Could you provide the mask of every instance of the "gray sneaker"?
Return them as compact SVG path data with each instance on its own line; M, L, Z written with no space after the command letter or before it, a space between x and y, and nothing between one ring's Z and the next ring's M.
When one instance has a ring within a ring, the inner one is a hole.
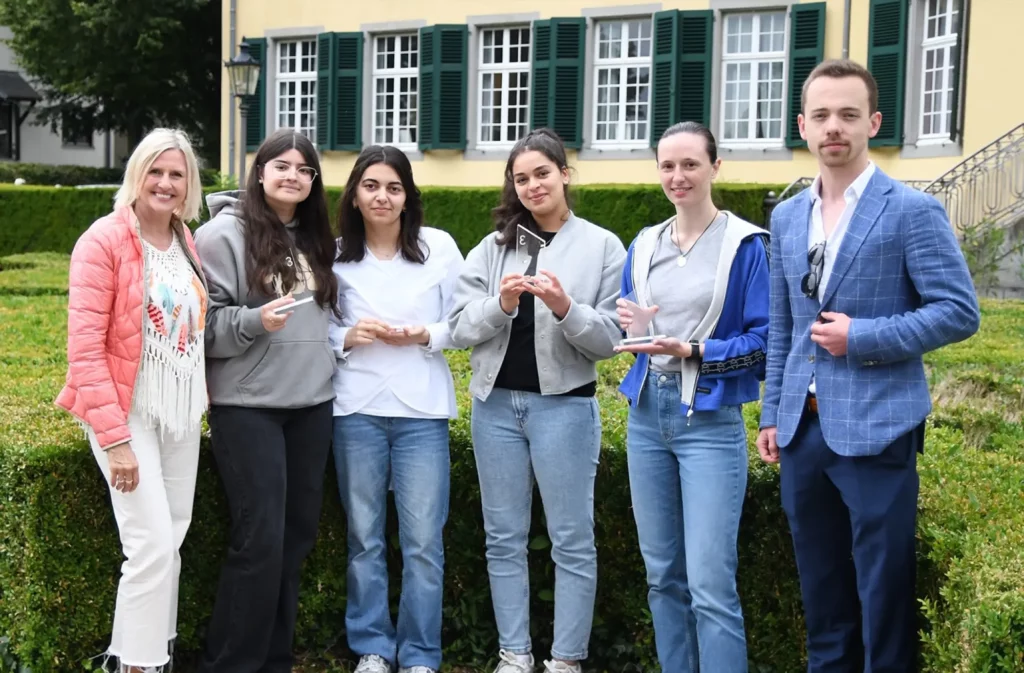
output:
M362 656L359 661L358 665L353 673L391 673L391 667L388 661L380 656L371 654Z
M438 673L436 670L426 666L415 666L411 667L401 667L398 673Z
M499 650L499 663L493 673L533 673L535 664L532 654L524 655L517 655L505 650Z

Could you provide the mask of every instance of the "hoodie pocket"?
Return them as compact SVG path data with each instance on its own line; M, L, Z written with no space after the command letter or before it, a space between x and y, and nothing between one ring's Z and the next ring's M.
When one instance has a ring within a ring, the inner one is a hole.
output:
M253 370L239 382L239 387L249 403L274 406L303 406L312 398L316 397L326 386L330 386L335 364L332 350L322 341L289 341L285 342L272 342L263 357Z

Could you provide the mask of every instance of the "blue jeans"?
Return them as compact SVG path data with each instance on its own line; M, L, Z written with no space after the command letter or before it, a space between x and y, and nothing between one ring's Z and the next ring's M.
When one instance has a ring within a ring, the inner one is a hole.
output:
M649 586L648 598L653 620L658 658L663 671L677 673L747 673L747 656L743 618L736 585L738 531L747 478L748 456L741 407L728 406L712 412L695 411L689 419L680 412L679 375L650 371L636 407L630 409L627 433L628 464L633 508Z
M426 666L437 670L440 666L444 553L442 533L447 519L449 502L449 425L447 419L424 419L370 416L359 414L334 417L334 451L341 499L348 518L348 558L346 624L349 647L358 655L375 654L403 667ZM388 485L393 486L398 517L400 543L403 559L402 589L396 630L390 617L385 528Z
M600 447L601 427L597 402L593 397L547 396L526 392L495 388L485 402L473 398L472 435L480 483L491 593L501 648L517 654L530 653L528 550L534 478L538 485L543 504L555 567L555 618L552 657L571 661L586 659L592 623L597 579L597 559L594 532L594 487Z

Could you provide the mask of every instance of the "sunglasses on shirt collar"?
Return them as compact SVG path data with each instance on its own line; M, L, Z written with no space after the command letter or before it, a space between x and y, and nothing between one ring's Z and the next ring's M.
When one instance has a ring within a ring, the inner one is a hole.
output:
M823 273L826 241L821 241L810 248L808 252L807 258L810 269L807 274L803 276L801 283L801 289L805 296L809 298L816 298Z

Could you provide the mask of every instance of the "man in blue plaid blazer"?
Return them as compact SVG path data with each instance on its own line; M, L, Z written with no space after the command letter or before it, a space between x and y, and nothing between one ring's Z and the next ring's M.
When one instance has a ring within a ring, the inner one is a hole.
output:
M800 133L818 159L820 173L811 188L778 206L771 216L771 291L766 383L758 447L764 461L781 463L782 502L792 532L806 619L809 673L903 673L916 670L915 536L918 487L916 453L923 450L924 422L932 407L922 359L924 353L970 337L979 328L979 307L971 278L944 209L934 198L890 178L869 161L867 145L881 125L876 81L866 69L849 61L825 61L804 82Z

